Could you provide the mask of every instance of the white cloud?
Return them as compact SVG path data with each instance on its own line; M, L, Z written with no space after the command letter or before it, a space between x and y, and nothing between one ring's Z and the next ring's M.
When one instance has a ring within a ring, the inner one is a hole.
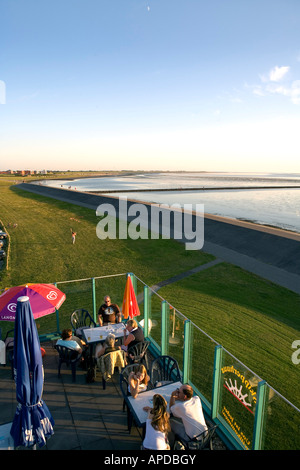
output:
M269 76L270 81L275 82L281 81L288 72L289 72L290 68L289 66L284 66L280 67L276 66L270 71Z
M258 96L275 95L281 95L286 97L290 99L293 104L300 104L300 80L296 80L289 83L286 79L283 84L279 84L287 75L290 70L290 66L284 66L280 67L276 66L266 75L261 75L260 77L262 84L255 85L252 87L253 93Z
M300 80L297 80L293 82L288 86L279 85L267 85L266 90L270 93L274 94L278 94L290 98L293 104L300 104Z
M270 70L268 74L264 75L260 75L260 78L262 82L277 82L282 80L286 75L289 72L290 68L289 66L284 66L280 67L276 66Z

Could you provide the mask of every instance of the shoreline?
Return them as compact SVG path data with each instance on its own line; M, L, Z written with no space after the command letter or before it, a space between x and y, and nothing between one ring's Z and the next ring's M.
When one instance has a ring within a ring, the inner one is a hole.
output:
M263 224L247 219L235 218L216 214L204 213L204 217L207 219L213 220L228 224L247 228L263 232L297 241L300 241L300 232L282 228L274 225ZM81 191L79 190L40 184L41 183L35 180L31 182L18 183L21 187L22 185L29 186L42 189L41 193L50 193L45 196L55 197L49 194L60 190L66 195L88 195L93 196L96 198L104 198L116 200L119 198L113 194L132 192L147 192L151 190L128 190L118 191L114 190L108 191ZM147 205L156 204L157 206L158 203L147 201L140 199L128 199L126 200L132 204L136 204L138 203ZM69 201L68 196L64 201L74 203L71 196ZM169 191L169 189L161 189L152 191ZM223 189L232 189L230 188L220 188ZM256 188L247 188L250 189L258 189ZM39 189L35 192L39 193ZM300 188L298 185L296 189Z
M171 188L165 188L143 189L137 189L109 190L95 191L93 190L88 192L94 194L101 194L103 195L113 193L120 193L143 192L154 192L173 191L175 192L180 191L211 191L218 190L216 191L225 190L257 190L257 189L261 190L266 189L266 190L271 189L300 189L300 185L287 185L282 186L238 186L234 187L230 186L226 187L193 187ZM81 191L86 192L88 191Z
M232 225L235 225L272 234L274 235L283 237L298 241L300 241L300 232L290 230L271 225L264 224L260 224L254 221L248 219L234 218L226 216L215 214L208 213L204 212L204 218L213 220ZM77 193L89 194L99 196L111 198L117 201L118 197L111 195L106 196L107 192L86 192L70 189L62 188L61 189ZM140 199L127 199L130 203L135 204L144 204L148 206L152 204L157 205L158 203L151 202Z
M300 295L300 235L272 227L262 226L252 223L209 214L205 214L204 221L204 243L201 249L217 258L246 270L260 277L292 291ZM83 207L96 211L100 204L111 204L115 210L115 216L119 218L119 199L111 194L106 196L70 190L23 183L18 185L19 189L46 197ZM173 238L174 223L172 219L170 229L172 233L169 238ZM148 227L151 227L151 214L148 213ZM129 207L138 201L127 200ZM182 243L186 242L183 232L183 238L177 241ZM196 220L195 214L193 215L193 224ZM149 208L152 203L145 203ZM128 223L133 220L129 216ZM162 226L160 226L159 233L161 233Z
M98 190L100 191L88 190L84 191L70 187L43 185L38 181L35 180L28 183L44 187L45 188L52 188L66 191L93 195L103 197L109 197L116 198L115 194L139 193L156 192L180 192L187 191L191 192L196 191L204 192L209 191L226 191L243 190L247 191L256 190L293 189L300 189L300 185L267 186L246 186L224 187L201 187L197 188L193 187L177 188L132 189L114 190ZM216 218L228 223L240 223L245 226L244 224L249 224L248 227L253 229L254 228L261 231L267 231L273 228L277 235L293 239L300 241L300 232L295 228L294 230L266 223L262 223L246 218L221 215L217 214L205 213L205 217ZM160 204L156 202L145 201L142 199L127 199L133 203L150 204Z

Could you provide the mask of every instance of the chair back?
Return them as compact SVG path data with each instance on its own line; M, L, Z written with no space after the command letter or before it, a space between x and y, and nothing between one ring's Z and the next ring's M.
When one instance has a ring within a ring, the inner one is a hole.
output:
M212 438L218 426L219 425L213 425L209 427L208 428L208 429L189 441L188 440L185 444L186 449L195 450L201 450L205 448L210 447L211 450L213 450L212 442Z
M120 374L120 386L122 395L125 401L127 401L128 397L128 386L129 382L128 380L129 374L137 369L138 365L139 364L129 364L124 368Z
M79 350L75 350L67 347L66 346L58 345L57 344L53 347L58 351L59 356L58 367L58 377L60 377L61 366L64 362L67 366L71 366L72 372L72 381L75 382L76 380L76 366L77 362L81 359L82 354Z
M179 368L177 361L170 356L164 355L156 358L153 362L151 366L150 378L153 386L162 385L173 382L180 381L182 380L181 374Z
M129 374L137 369L138 365L136 364L129 364L123 369L120 375L121 375L120 379L124 379L127 383L128 385L128 380Z
M81 354L79 351L69 348L65 346L55 344L57 345L54 346L57 351L58 351L60 363L66 363L66 365L70 365L71 363L75 362L80 358Z
M97 365L104 378L105 382L106 381L111 378L114 373L115 367L119 368L119 373L125 366L125 354L123 350L115 350L117 351L112 351L105 354L97 359Z
M83 309L76 309L71 315L70 321L74 332L78 335L81 336L81 329L83 328L94 327L97 325L96 324L87 310Z
M8 330L5 336L4 341L6 348L6 349L15 347L14 346L14 329L10 329L12 330Z
M130 364L139 363L143 363L146 367L147 370L148 368L148 364L147 351L150 344L150 341L143 341L145 342L140 342L131 347L129 346L127 353Z

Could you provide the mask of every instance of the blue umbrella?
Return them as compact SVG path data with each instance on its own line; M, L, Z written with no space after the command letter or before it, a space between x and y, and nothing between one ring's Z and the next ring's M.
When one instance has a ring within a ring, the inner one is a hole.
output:
M32 312L28 296L18 297L17 304L17 311L15 323L14 344L14 371L16 387L16 396L18 404L16 412L10 432L14 440L14 444L15 448L21 446L29 447L37 445L42 448L46 443L46 439L50 437L54 434L53 428L54 422L47 406L42 400L43 384L44 378L42 358L39 339L37 329Z

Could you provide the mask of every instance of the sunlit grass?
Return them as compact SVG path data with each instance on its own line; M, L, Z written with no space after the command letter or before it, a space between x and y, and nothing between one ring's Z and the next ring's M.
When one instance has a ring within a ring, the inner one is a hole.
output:
M299 396L296 392L299 382L299 368L291 360L293 341L299 337L300 323L300 296L286 289L282 288L230 264L223 263L160 289L159 293L171 303L175 304L179 311L185 315L223 347L270 384L293 403L300 407Z

